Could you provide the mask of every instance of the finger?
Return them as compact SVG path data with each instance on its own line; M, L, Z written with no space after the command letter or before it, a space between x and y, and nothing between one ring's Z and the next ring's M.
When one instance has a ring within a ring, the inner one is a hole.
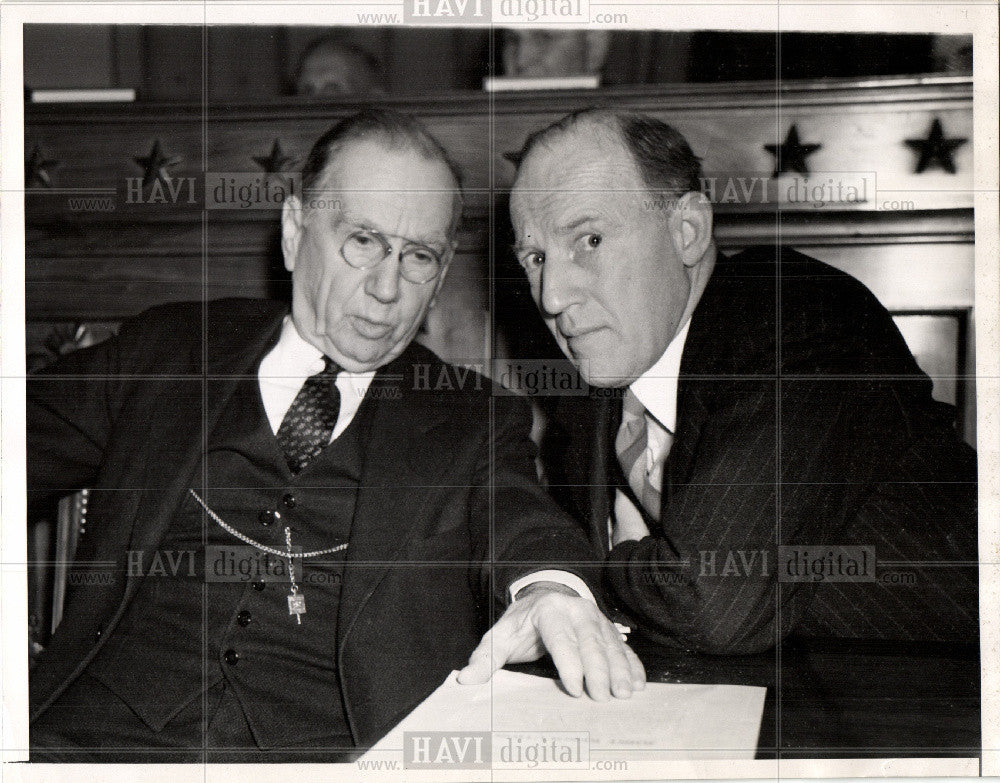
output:
M580 634L580 655L583 666L586 689L591 698L597 701L604 701L610 698L611 693L610 686L611 679L607 654L607 646L598 628L593 628Z
M502 634L495 634L499 624L486 633L470 656L468 664L459 672L458 679L459 683L472 685L486 683L494 673L506 663L506 655L503 648Z
M634 691L643 690L645 687L647 678L644 666L639 658L631 648L626 644L623 645L626 657L629 663L632 686Z
M561 628L557 629L543 628L540 632L544 646L549 653L556 668L563 686L570 695L577 697L583 694L584 669L575 640L565 629L569 624L566 620Z
M611 694L617 698L629 698L633 692L632 683L631 666L626 654L627 647L617 638L604 641L608 666Z
M636 691L644 688L646 679L644 667L638 657L628 645L617 626L607 621L603 626L603 637L607 645L613 695L620 698L626 698Z

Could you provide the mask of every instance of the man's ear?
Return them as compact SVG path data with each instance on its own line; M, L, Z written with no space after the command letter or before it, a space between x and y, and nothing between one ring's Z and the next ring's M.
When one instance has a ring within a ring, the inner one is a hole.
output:
M294 270L297 254L303 228L304 213L302 205L297 196L290 195L285 200L282 207L281 226L281 246L286 270L290 272Z
M673 239L675 250L685 266L691 267L697 264L705 255L713 239L713 210L709 200L702 192L690 191L682 196L668 218L670 234Z

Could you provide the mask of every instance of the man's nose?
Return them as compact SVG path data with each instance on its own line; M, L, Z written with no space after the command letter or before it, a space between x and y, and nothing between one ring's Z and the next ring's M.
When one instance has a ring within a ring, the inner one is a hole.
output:
M545 315L555 316L561 313L571 306L583 300L584 292L579 276L581 271L571 260L549 257L542 268L540 282L540 302Z
M398 297L400 289L401 261L399 252L394 249L384 260L369 269L365 284L366 292L371 296L383 303L389 303L395 301Z

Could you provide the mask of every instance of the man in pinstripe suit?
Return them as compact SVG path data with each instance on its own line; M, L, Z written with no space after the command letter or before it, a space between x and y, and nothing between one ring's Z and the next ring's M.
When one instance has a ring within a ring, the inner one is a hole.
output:
M712 206L701 192L700 162L680 133L652 117L586 109L537 132L523 145L510 203L518 253L536 303L556 341L590 387L589 396L559 399L550 424L545 466L553 495L588 525L593 544L608 553L605 575L609 593L645 634L664 645L717 653L744 653L768 649L789 633L847 637L974 640L977 633L976 454L955 435L953 409L932 399L930 379L920 371L888 313L865 287L847 275L788 248L752 248L730 259L717 252L712 235ZM910 575L905 584L886 584L877 570L890 564Z

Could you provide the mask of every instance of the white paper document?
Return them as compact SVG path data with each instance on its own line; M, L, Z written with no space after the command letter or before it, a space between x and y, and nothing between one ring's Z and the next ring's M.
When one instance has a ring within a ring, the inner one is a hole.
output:
M441 768L472 761L498 768L554 767L588 763L592 758L663 759L753 759L760 728L766 688L727 685L651 683L630 698L598 702L586 697L575 698L567 694L556 680L500 670L489 683L478 686L460 685L453 671L443 684L369 751L365 758L403 758L411 768L441 762Z

